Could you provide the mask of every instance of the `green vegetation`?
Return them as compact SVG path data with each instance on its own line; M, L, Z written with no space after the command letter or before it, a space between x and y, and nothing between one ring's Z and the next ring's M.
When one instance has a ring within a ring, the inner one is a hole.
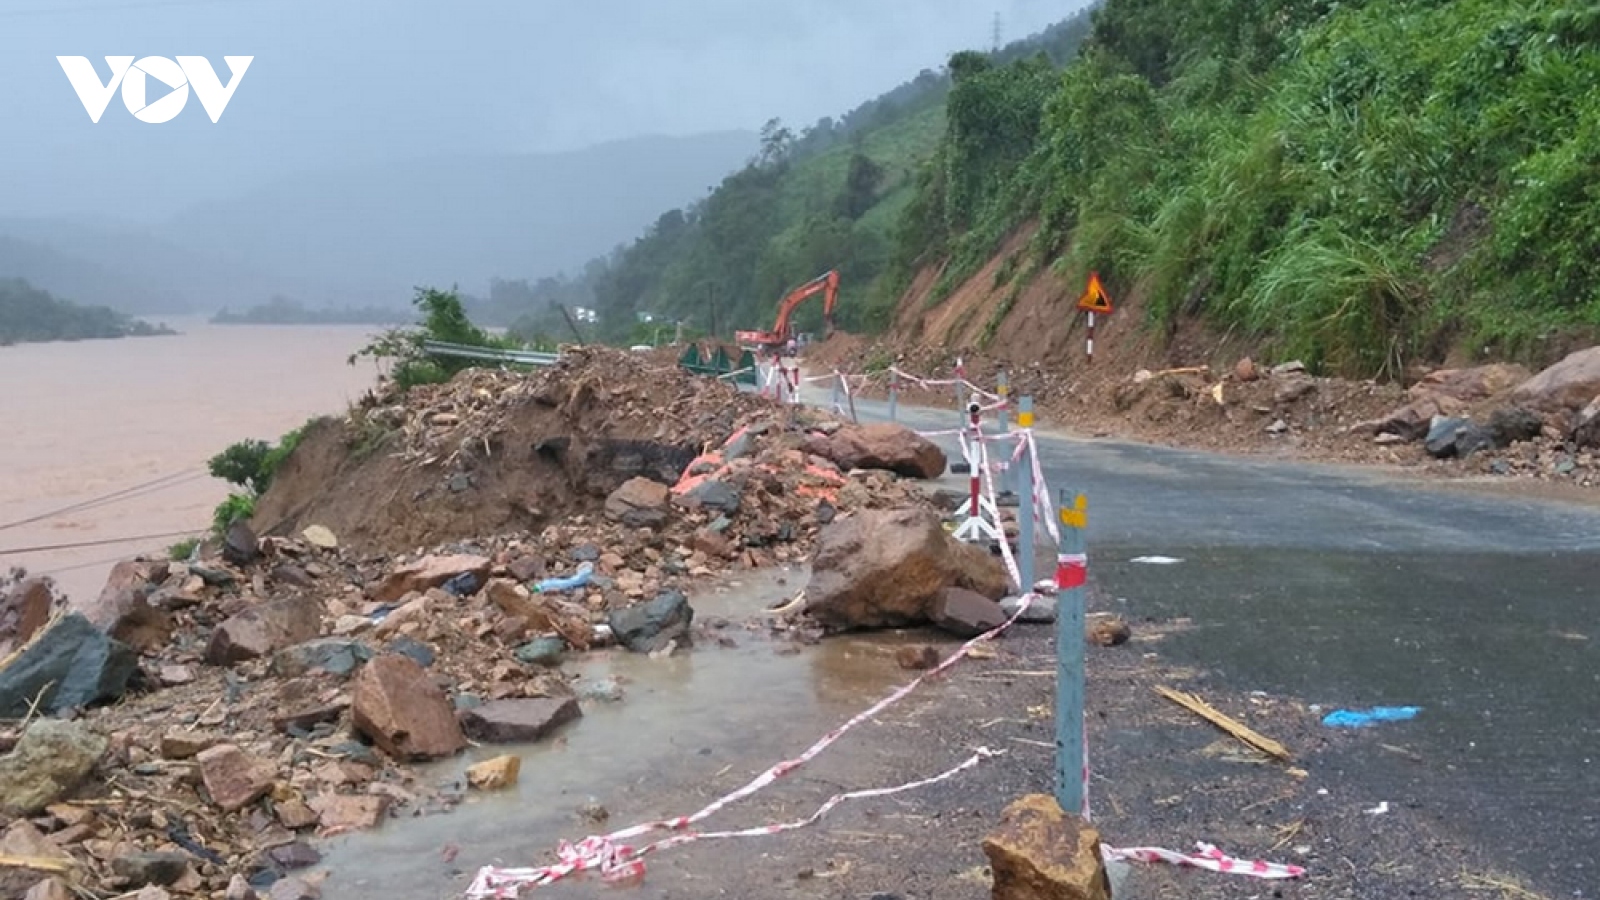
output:
M1105 0L1082 58L1055 75L1031 60L1000 67L968 54L954 58L947 130L900 231L890 295L905 285L917 265L948 258L947 288L975 270L1013 229L1035 219L1042 226L1032 252L1075 277L1094 267L1125 291L1137 285L1147 291L1155 324L1194 313L1252 334L1316 366L1350 375L1393 375L1404 360L1451 338L1511 355L1533 352L1553 330L1600 327L1600 76L1600 4L1538 0L1513 4L1487 0L1203 0Z
M459 372L480 363L471 360L432 357L423 350L425 342L432 341L492 349L518 349L523 345L517 339L492 336L471 322L457 292L418 287L413 302L422 316L419 327L388 329L347 360L352 366L361 358L392 362L391 376L403 391L420 384L444 383Z
M215 510L213 524L215 534L222 535L235 522L249 519L254 513L255 503L268 489L276 472L298 445L309 423L287 433L275 445L261 440L244 440L231 445L208 461L208 469L211 475L242 489L231 493Z
M413 316L401 310L379 307L313 309L295 300L276 295L267 302L237 313L225 308L214 315L210 321L215 324L258 324L281 325L324 324L343 325L393 325L410 321Z
M82 306L58 299L20 279L0 279L0 346L28 342L70 341L175 334L163 325L154 326L101 306Z
M887 326L894 298L878 291L894 260L896 225L910 214L921 168L932 158L946 129L945 98L952 84L948 73L924 71L915 79L838 119L826 118L797 134L776 119L763 128L761 152L699 203L663 214L642 238L589 267L583 277L598 312L600 338L623 343L649 343L663 323L670 329L678 322L724 338L737 329L771 328L780 298L793 287L833 268L841 273L838 324L854 330ZM1045 70L1070 58L1088 28L1088 17L1079 17L992 55L997 62L1043 55L1035 64ZM798 330L820 331L822 303L802 305L794 320Z

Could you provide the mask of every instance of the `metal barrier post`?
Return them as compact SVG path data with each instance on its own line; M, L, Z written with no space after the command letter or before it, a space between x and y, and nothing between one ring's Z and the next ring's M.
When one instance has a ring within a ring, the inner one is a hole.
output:
M897 422L898 375L892 369L889 374L889 383L888 414L890 422Z
M957 416L960 427L965 428L965 423L967 406L965 384L965 369L963 360L958 356L955 367L955 387Z
M1003 433L1011 431L1010 422L1010 411L1007 405L1004 405L1009 399L1009 383L1007 373L1003 369L997 375L997 392L1003 405L999 407L999 424Z
M1033 591L1036 581L1035 575L1036 553L1034 542L1035 536L1036 486L1033 482L1032 448L1027 431L1032 426L1033 408L1031 396L1022 396L1019 401L1018 424L1024 433L1020 437L1021 449L1016 472L1016 491L1019 498L1027 498L1020 502L1017 509L1019 528L1018 552L1017 556L1021 581L1019 591L1024 594Z
M841 377L836 371L833 380L830 401L830 412L837 413L842 412L841 395Z
M1079 494L1070 499L1063 489L1060 496L1061 545L1059 549L1056 579L1058 591L1056 710L1056 797L1063 811L1080 815L1086 813L1085 781L1084 682L1084 648L1085 642L1084 603L1087 563L1084 534L1087 524L1086 498Z

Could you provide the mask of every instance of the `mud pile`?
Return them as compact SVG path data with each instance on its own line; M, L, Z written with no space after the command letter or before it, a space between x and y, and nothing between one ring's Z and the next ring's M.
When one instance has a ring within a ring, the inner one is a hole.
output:
M569 349L559 364L527 374L484 369L468 370L447 384L370 397L342 420L324 420L311 427L259 503L254 523L263 534L290 535L313 523L332 528L348 546L376 552L395 552L475 535L537 529L571 514L596 511L612 491L634 476L672 482L691 459L726 439L738 426L773 411L764 401L727 384L636 354L604 348Z

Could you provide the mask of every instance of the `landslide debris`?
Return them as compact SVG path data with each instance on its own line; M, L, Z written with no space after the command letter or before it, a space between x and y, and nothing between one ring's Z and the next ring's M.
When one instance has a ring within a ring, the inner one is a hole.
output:
M732 391L711 380L651 368L626 355L596 350L534 375L469 371L454 382L320 426L285 463L263 505L268 534L238 527L190 560L137 559L118 564L100 595L63 604L21 577L0 598L12 635L28 635L22 651L0 659L0 758L0 775L26 808L0 814L0 829L45 858L71 859L74 885L111 896L157 878L174 898L298 891L296 874L319 860L309 839L380 826L389 817L447 810L461 801L469 782L439 785L410 768L420 760L452 757L468 740L548 740L560 727L582 727L580 702L617 702L621 690L580 685L560 667L571 655L602 647L649 654L677 653L720 624L696 622L687 599L696 583L724 571L808 560L826 523L872 510L928 508L928 497L887 470L849 469L807 450L840 431L839 423ZM365 456L349 440L366 416L395 422L388 438ZM79 690L48 688L52 669L40 662L91 662ZM885 462L919 453L914 434L879 434ZM21 896L49 874L0 870ZM811 625L771 623L780 638L816 640ZM75 755L38 748L82 748Z

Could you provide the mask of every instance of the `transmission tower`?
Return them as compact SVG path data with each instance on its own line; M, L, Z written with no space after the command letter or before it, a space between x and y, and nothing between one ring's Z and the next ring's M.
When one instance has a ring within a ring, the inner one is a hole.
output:
M992 51L997 52L1001 49L1002 29L1002 24L1001 13L997 10L994 14L992 28Z

